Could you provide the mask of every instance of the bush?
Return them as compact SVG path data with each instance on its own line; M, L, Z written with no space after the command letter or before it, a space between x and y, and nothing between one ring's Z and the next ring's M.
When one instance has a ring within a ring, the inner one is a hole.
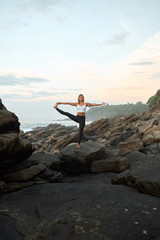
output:
M149 110L153 111L158 110L160 109L160 89L159 89L156 94L148 99L147 103L149 106Z

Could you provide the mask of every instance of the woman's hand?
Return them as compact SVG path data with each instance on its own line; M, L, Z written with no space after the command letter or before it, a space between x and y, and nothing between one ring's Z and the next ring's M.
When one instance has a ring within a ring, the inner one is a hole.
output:
M58 106L59 102L57 102L54 106L55 110Z

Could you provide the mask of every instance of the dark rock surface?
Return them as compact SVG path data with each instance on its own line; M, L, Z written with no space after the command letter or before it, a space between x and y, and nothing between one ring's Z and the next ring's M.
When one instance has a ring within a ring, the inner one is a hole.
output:
M133 189L126 186L116 185L110 184L110 180L113 174L102 174L86 175L84 174L79 176L67 177L63 183L55 183L35 185L17 192L6 195L0 198L0 222L1 226L0 231L1 240L25 239L26 240L60 240L82 240L86 239L101 240L125 240L156 240L160 239L160 217L160 198L155 197L139 193Z
M160 156L156 156L152 155L153 156L149 156L147 161L141 163L121 173L114 178L112 179L112 183L115 184L125 184L129 186L137 188L139 191L145 193L150 194L154 196L160 197Z

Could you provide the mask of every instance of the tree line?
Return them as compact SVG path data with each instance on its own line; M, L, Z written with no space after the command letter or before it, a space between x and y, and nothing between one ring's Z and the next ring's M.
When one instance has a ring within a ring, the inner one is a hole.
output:
M134 112L140 113L144 111L148 110L148 104L142 103L143 102L138 102L134 104L132 103L123 104L115 105L111 105L107 104L103 106L95 107L90 108L86 113L86 116L87 120L96 120L102 118L107 118L114 117L118 115L122 115L125 116L130 114Z

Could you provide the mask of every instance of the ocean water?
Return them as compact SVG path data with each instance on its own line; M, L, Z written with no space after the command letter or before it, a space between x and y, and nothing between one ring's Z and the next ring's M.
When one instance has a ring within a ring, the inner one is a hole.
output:
M62 119L62 120L57 119L57 120L40 121L36 120L37 121L33 120L27 120L21 121L20 127L20 131L21 130L24 132L32 131L34 128L39 127L45 127L49 125L50 124L59 124L67 126L77 126L78 128L79 124L71 120ZM86 121L86 125L90 124L93 121Z

